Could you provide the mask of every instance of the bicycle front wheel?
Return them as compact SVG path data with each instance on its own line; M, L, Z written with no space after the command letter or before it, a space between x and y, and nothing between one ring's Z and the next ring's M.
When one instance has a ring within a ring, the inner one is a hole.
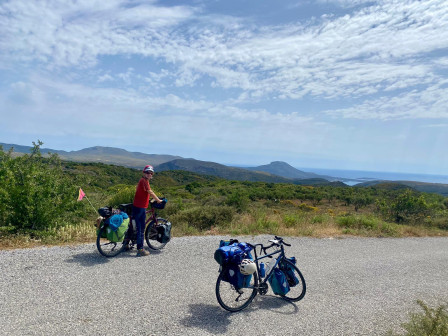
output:
M294 302L301 300L305 296L306 290L306 285L305 280L301 272L300 271L293 263L286 259L282 260L290 269L293 273L295 277L296 281L293 283L299 282L293 286L290 286L290 290L286 295L282 295L280 296L286 300Z
M252 301L257 294L258 278L256 273L252 274L252 277L249 286L246 288L236 288L230 283L224 280L225 273L230 269L224 268L220 273L218 277L215 290L217 299L220 305L225 309L231 312L236 312L241 310L247 307Z
M102 226L99 231L98 234L97 238L96 243L97 248L100 253L101 254L106 257L112 257L116 256L120 253L125 250L126 246L126 242L127 240L125 239L121 242L112 242L106 238L102 238L106 236L106 232L107 228L106 226Z
M145 232L145 239L148 246L150 248L153 250L159 250L163 248L167 243L168 242L162 243L157 240L157 231L156 227L159 225L164 224L168 222L166 219L161 218L157 218L157 224L155 221L151 221L147 226Z

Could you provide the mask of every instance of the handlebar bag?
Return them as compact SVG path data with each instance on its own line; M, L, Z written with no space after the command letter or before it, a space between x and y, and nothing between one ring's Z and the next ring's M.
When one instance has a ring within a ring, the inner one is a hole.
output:
M283 271L276 267L273 271L272 275L270 276L268 280L275 295L286 295L290 290L290 289L286 275Z
M299 279L296 277L294 269L291 265L285 263L281 263L280 266L281 269L285 274L287 278L288 283L290 287L293 287L299 284ZM285 258L289 261L295 265L296 263L296 258L294 257L290 257L292 258Z

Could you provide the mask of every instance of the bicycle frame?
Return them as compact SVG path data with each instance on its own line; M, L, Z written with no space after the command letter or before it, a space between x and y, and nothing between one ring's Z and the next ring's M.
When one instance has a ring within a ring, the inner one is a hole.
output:
M284 249L283 245L280 245L280 250L277 250L273 252L259 257L257 256L256 247L259 246L264 246L261 244L255 244L253 249L255 258L254 261L256 265L259 281L258 288L262 284L266 283L274 271L275 268L284 257L285 259ZM265 276L263 280L262 281L260 270L259 261L266 258L273 258L273 256L279 254L279 255L276 259L276 261L269 271Z

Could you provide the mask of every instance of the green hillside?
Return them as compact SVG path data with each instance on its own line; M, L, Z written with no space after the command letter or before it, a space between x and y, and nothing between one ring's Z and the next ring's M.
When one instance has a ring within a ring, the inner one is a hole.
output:
M352 235L376 237L425 236L448 236L448 198L437 194L419 192L401 184L386 183L363 187L350 187L342 183L333 183L320 179L298 180L278 183L263 181L241 181L176 169L162 171L158 169L150 185L157 194L168 198L169 202L161 214L173 223L175 236L209 234L241 235L270 234L318 237ZM135 187L141 175L141 170L100 163L80 163L60 160L56 155L42 156L37 145L32 154L15 157L0 150L0 246L28 246L40 243L53 243L93 242L97 234L92 224L98 216L97 209L103 206L115 206L133 201ZM215 164L199 162L200 167L206 167L208 173L217 171L224 175L235 170ZM198 164L197 160L181 160L176 168L187 168ZM79 187L85 192L87 200L77 201ZM259 176L284 179L273 175L246 171Z
M356 185L356 187L372 187L388 189L396 189L394 190L410 188L417 191L429 193L434 193L439 194L444 196L448 196L448 184L432 183L423 182L407 181L371 181L362 183Z

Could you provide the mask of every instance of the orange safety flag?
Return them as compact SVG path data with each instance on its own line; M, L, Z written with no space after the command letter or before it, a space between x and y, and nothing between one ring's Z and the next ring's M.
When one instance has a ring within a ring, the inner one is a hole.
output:
M81 201L85 196L85 194L81 188L79 190L79 195L77 201Z

